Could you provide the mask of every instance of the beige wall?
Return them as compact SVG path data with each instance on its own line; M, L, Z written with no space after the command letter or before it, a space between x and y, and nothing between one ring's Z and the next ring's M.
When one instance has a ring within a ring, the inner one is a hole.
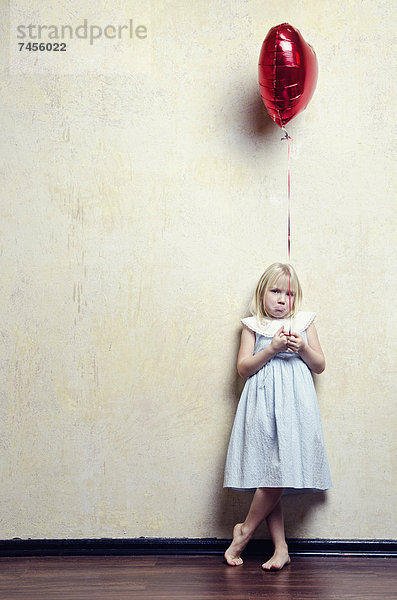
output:
M294 140L292 155L292 257L302 281L306 310L318 310L317 328L329 362L325 373L316 379L334 487L325 497L299 496L285 501L289 537L332 538L396 538L394 487L395 369L395 143L390 135L395 116L395 69L390 41L396 29L394 2L345 1L188 0L102 3L42 1L33 11L30 1L2 2L1 233L1 501L0 538L157 537L230 537L232 523L242 516L250 496L222 490L223 467L228 439L241 387L234 368L240 325L257 279L267 263L286 258L286 148L279 129L266 115L257 90L257 62L261 44L269 28L286 20L299 29L318 54L320 74L316 92L307 110L287 127ZM72 40L66 53L24 53L17 50L16 25L22 23L81 23L84 18L99 25L126 23L130 17L147 27L147 39Z

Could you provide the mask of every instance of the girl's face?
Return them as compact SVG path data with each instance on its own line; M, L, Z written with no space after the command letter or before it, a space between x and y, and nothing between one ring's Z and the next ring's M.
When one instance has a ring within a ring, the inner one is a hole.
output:
M290 310L289 295L289 278L282 274L268 290L265 295L265 307L267 314L273 318L280 319L285 318L288 314ZM291 288L291 309L293 308L294 298L294 293Z

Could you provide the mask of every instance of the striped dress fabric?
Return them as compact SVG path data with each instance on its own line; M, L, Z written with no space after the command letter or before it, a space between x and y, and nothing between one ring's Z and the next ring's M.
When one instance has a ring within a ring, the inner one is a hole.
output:
M287 494L309 491L322 491L332 486L324 441L318 402L310 369L297 353L280 352L257 372L247 379L239 402L230 439L227 455L224 480L224 487L242 490L251 490L261 487L284 487ZM273 336L282 325L288 330L290 326L289 320L271 319L259 324L254 316L241 320L244 325L255 332L256 339L254 353L258 353L270 344ZM306 330L315 318L315 313L299 312L292 323L292 331L299 333L307 341Z

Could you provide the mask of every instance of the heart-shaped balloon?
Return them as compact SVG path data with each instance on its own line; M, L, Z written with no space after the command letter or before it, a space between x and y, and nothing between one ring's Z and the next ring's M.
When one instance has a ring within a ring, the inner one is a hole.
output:
M259 61L259 76L260 92L268 113L275 122L282 127L300 112L304 110L312 97L316 85L318 73L318 68L316 55L313 49L304 39L299 31L287 22L271 28L262 45Z

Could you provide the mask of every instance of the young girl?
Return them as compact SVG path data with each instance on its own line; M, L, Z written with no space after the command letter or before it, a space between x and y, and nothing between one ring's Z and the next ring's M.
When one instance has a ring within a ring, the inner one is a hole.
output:
M243 327L237 365L240 376L247 378L239 403L229 444L225 470L224 486L240 490L256 490L245 521L234 526L233 541L225 553L225 559L230 566L237 566L243 563L240 555L260 523L265 519L274 545L274 555L261 566L266 570L278 570L290 562L285 536L281 499L283 493L325 490L332 486L324 444L319 410L311 372L320 373L325 369L325 361L314 324L315 313L298 312L302 296L300 284L294 269L288 264L274 263L266 269L258 283L251 306L252 317L242 319Z

